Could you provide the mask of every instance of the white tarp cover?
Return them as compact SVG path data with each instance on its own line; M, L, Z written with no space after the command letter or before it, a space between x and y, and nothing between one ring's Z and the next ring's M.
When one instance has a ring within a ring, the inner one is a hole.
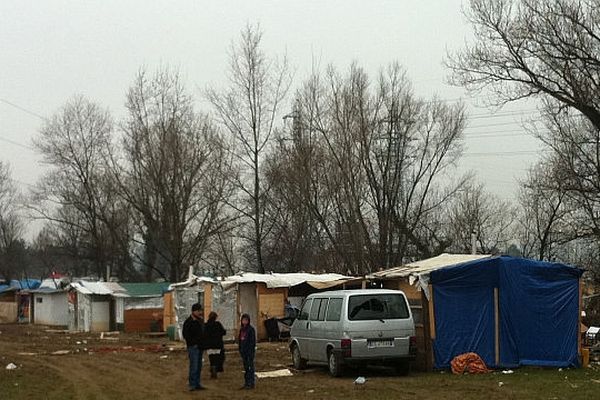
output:
M444 253L434 257L406 264L402 266L381 271L368 275L366 279L385 279L408 278L410 286L417 283L424 292L427 298L430 298L428 286L429 282L429 276L430 272L443 268L457 265L472 261L493 257L492 255L462 254L452 254Z
M338 274L322 274L300 273L275 273L267 274L249 273L245 272L237 275L230 276L225 279L225 282L242 283L250 283L257 282L266 284L267 288L278 288L291 287L306 283L310 284L314 282L315 283L339 282L353 279L353 278Z
M406 264L402 266L389 269L373 273L367 276L368 279L389 279L413 276L434 271L441 268L460 264L480 259L492 257L491 255L456 254L455 254L444 253L438 256Z
M114 292L103 282L81 281L71 283L70 287L74 289L83 294L108 295L110 295Z

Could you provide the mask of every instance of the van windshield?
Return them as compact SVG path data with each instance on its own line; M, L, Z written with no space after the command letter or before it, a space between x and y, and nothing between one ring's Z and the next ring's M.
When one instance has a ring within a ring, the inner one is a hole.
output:
M357 295L349 297L348 308L348 319L354 321L394 319L405 319L409 317L408 307L403 296L399 294L375 294L371 295Z

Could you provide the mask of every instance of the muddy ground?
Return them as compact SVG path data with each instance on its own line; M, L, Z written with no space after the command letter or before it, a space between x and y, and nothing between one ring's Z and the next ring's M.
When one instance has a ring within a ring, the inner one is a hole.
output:
M187 356L182 343L170 342L165 338L153 338L121 334L102 339L99 334L74 334L51 330L45 327L26 325L0 325L0 399L189 399L196 398L219 399L266 399L271 398L290 399L483 399L600 399L600 367L568 370L523 368L511 374L493 373L481 376L454 376L446 372L414 373L407 377L396 377L392 371L377 369L350 371L346 378L330 378L324 369L316 368L302 372L294 371L290 377L260 379L254 391L240 391L243 380L241 364L233 346L228 351L225 372L216 380L209 380L206 364L203 370L203 383L209 390L191 393L186 390ZM257 371L268 371L291 367L287 343L260 343L257 355ZM368 377L365 385L357 386L352 382L359 374ZM6 370L8 363L16 364L18 369Z

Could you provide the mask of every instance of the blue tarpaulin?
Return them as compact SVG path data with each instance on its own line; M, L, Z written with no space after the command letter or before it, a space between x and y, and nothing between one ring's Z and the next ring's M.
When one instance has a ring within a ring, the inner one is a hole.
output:
M32 290L36 289L41 285L41 281L36 279L23 279L21 280L11 280L9 285L4 284L0 285L0 292L8 290L22 290L20 289L28 290Z
M441 269L431 272L430 280L433 286L433 295L436 337L433 342L435 368L448 368L452 359L459 354L474 352L480 355L486 364L493 367L514 367L524 365L561 367L576 366L578 362L579 306L579 279L582 273L580 269L567 265L504 256L483 259ZM496 310L494 296L494 288L498 288L498 321L499 363L496 362Z

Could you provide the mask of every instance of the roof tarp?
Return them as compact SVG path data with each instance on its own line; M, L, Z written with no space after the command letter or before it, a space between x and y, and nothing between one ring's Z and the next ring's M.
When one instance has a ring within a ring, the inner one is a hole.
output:
M227 282L244 283L252 283L257 282L266 284L267 288L276 288L291 287L306 283L307 283L314 287L314 285L331 283L335 282L334 286L340 285L342 281L354 279L353 278L338 274L322 274L300 273L275 273L269 274L247 273L241 273L241 274L228 277L224 280Z
M120 286L126 291L123 293L115 294L115 296L119 297L119 295L123 297L161 297L169 289L170 283L166 282L159 283L120 283Z
M578 348L579 278L582 273L580 269L562 264L543 262L510 257L494 257L469 262L431 272L431 281L433 285L436 335L433 344L436 368L447 368L454 357L462 353L473 352L479 354L488 366L503 367L513 367L523 365L565 367L577 365ZM499 364L496 363L495 352L496 338L494 288L498 288L499 352Z

